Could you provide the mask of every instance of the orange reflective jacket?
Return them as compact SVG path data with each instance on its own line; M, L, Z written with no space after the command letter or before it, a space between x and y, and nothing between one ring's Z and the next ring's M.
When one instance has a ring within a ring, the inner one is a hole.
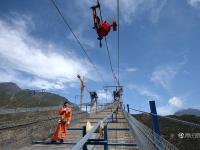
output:
M66 108L62 107L59 111L60 116L62 121L69 121L70 122L72 118L72 109L69 107Z
M104 21L105 22L100 23L100 28L101 29L97 30L97 32L100 37L104 37L107 36L110 31L111 27L111 26L108 22Z

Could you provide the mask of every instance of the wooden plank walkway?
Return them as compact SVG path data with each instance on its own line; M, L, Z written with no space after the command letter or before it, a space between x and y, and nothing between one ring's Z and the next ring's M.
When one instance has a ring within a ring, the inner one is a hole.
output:
M108 125L108 145L109 143L108 149L111 150L134 150L138 149L138 148L132 145L137 143L134 139L134 138L129 129L129 127L128 123L124 117L123 113L120 109L118 115L118 122L111 122L111 119ZM109 110L105 112L100 112L93 116L91 116L85 120L81 120L76 124L71 126L67 132L67 138L64 142L71 143L77 143L82 137L82 130L81 130L88 120L89 121L90 121L93 125L103 118L109 114ZM41 150L65 150L69 150L75 145L71 144L72 145L66 144L32 144L32 145L21 148L21 150L36 150L34 149ZM103 146L93 146L91 145L87 147L90 150L103 150ZM95 133L94 133L93 137L99 137L99 134ZM46 140L48 141L52 140L50 138ZM115 145L117 144L118 146Z

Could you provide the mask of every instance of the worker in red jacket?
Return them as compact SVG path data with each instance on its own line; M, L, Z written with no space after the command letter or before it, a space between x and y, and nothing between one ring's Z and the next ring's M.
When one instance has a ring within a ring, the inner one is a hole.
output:
M60 143L61 142L63 142L66 137L67 129L71 121L72 117L72 110L68 103L69 102L64 102L63 107L59 109L59 111L60 119L55 133L53 137L52 142L56 142L58 138L60 131L61 131Z
M95 29L97 33L98 37L97 39L100 41L100 47L102 47L102 45L101 40L108 35L112 27L113 31L115 31L117 30L117 25L116 21L113 21L112 24L108 23L106 20L104 21L101 19L100 18L97 14L97 10L95 9L99 9L100 12L100 5L98 0L97 3L97 4L91 7L93 14L93 22L94 26L93 29Z

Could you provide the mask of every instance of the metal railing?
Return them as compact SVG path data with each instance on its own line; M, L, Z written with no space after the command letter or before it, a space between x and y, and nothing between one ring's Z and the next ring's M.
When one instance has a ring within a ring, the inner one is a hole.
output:
M138 145L141 150L174 150L178 150L178 148L173 145L166 140L162 137L158 135L151 129L146 126L140 122L131 115L125 111L123 111L126 118L133 133Z
M0 147L3 149L7 150L19 148L25 146L29 144L34 140L42 139L42 140L46 139L51 136L52 136L56 129L59 117L59 115L55 115L57 116L48 116L36 119L34 118L33 120L29 119L28 121L23 121L19 123L14 124L13 122L12 124L5 126L4 124L4 126L0 128ZM74 124L78 121L83 118L87 118L89 113L82 111L76 107L74 107L73 110L72 120L71 124L73 125Z
M25 120L19 123L15 124L14 123L2 126L0 129L0 148L7 150L19 148L30 144L35 140L45 140L53 135L57 126L59 115L55 116L47 116L45 119L44 117L36 119L30 119L27 121ZM97 113L106 109L113 106L107 105L104 106L100 107L94 112L89 114L88 112L84 111L83 111L77 107L73 107L72 109L73 111L71 125L75 124L79 121Z
M83 148L83 147L90 138L92 138L93 135L99 127L102 122L104 123L106 122L107 124L108 120L108 119L112 118L113 114L117 108L118 104L119 103L114 103L110 105L109 105L106 107L104 108L107 109L110 107L112 110L110 113L97 123L96 123L90 131L77 143L75 143L77 144L73 146L72 150L79 150ZM102 110L104 110L103 108Z
M134 111L135 111L149 115L154 115L152 116L160 117L164 119L170 120L174 122L181 123L179 124L190 126L196 128L200 128L200 124L186 121L184 120L177 119L172 117L164 116L163 116L156 114L143 111L131 108L128 109L130 109Z

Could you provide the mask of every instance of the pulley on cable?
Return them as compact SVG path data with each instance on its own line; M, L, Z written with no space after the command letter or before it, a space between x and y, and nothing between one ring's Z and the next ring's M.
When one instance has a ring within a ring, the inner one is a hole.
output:
M116 31L117 29L117 25L116 21L113 21L112 24L108 23L105 19L104 21L102 20L101 11L100 4L98 0L97 0L97 4L91 7L93 14L93 21L94 25L93 29L95 29L97 33L98 37L97 39L100 41L100 47L102 47L101 39L102 41L103 37L106 37L110 31L112 27L113 31ZM99 9L100 17L97 15L97 10L95 9Z

